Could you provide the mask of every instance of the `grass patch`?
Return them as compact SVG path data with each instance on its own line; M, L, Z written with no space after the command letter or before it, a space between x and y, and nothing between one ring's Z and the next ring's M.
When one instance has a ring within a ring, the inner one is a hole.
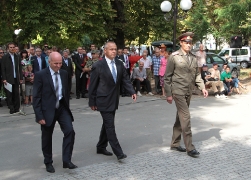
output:
M251 77L251 68L247 68L249 69L240 69L240 74L239 79L242 80L246 79L250 77Z

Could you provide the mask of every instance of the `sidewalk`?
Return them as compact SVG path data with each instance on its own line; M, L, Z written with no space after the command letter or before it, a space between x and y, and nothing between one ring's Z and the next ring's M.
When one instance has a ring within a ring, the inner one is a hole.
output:
M61 175L50 175L43 180L82 180L84 179L91 180L147 180L151 179L158 180L164 180L168 179L173 180L228 180L232 179L239 180L246 180L251 179L251 136L244 138L231 138L223 140L212 138L206 141L194 143L195 145L201 153L200 157L195 159L188 156L184 153L169 150L167 147L154 149L155 150L142 153L129 157L122 162L106 163L101 163L79 168L75 170L66 170L69 171Z

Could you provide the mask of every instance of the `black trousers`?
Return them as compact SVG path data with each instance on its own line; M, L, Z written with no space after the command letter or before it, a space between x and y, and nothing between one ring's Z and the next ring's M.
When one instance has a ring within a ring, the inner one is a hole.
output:
M46 164L53 163L52 156L52 136L54 128L56 122L57 120L59 124L62 131L64 135L62 149L62 158L63 162L70 162L71 160L72 154L75 138L75 132L73 128L72 122L72 118L69 112L61 102L59 108L55 110L55 115L53 123L49 127L44 125L41 125L42 137L42 150L44 157L44 163Z
M116 135L115 128L114 120L115 116L115 111L113 112L100 112L103 119L103 123L100 134L99 141L97 145L97 149L106 149L109 141L109 143L115 155L118 156L123 154L123 152Z
M75 75L76 81L76 96L80 96L81 94L83 95L87 92L86 89L87 81L86 74L88 73L83 73L82 77L80 79L81 72L77 72Z
M130 95L130 93L126 91L123 85L123 82L122 82L120 87L120 91L122 92L119 92L123 95ZM130 80L130 68L127 68L126 71L129 77Z
M152 91L151 88L151 87L150 83L148 79L145 79L141 82L140 80L136 79L135 78L134 82L133 82L136 87L136 92L139 91L140 91L140 85L145 85L146 87L146 89L148 93Z
M160 82L160 80L159 75L154 75L155 83L155 92L158 93L161 91Z
M17 79L15 78L14 80L15 84L12 84L12 92L7 91L9 90L4 91L6 92L7 102L8 106L10 110L10 112L18 112L20 107L20 98L19 89L20 87Z

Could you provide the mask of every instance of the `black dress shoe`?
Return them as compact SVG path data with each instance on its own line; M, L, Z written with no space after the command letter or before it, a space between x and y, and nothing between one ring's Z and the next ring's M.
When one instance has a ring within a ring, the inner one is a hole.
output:
M55 170L52 164L45 164L46 168L46 171L52 173L56 172L55 171Z
M105 149L97 149L97 154L102 154L107 156L111 156L114 154L110 152Z
M195 149L193 150L192 150L186 153L190 156L193 157L197 158L195 157L199 157L200 153Z
M65 163L67 162L63 162L63 168L65 168L74 169L78 167L71 162Z
M116 157L118 158L116 159L121 160L127 158L127 155L125 154L123 154Z
M76 99L80 99L80 96L76 96Z
M186 152L186 149L180 146L176 147L172 147L169 149L181 152Z

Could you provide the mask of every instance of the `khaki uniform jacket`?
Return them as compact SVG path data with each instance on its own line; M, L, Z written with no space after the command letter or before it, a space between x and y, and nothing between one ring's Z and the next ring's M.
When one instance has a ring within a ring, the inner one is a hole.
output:
M164 78L164 85L167 97L172 96L172 94L183 95L191 95L195 84L197 84L200 90L205 89L205 86L200 73L198 67L196 56L190 53L189 54L190 61L188 61L186 56L184 56L183 52L181 49L171 54L170 55L166 69L166 72Z

